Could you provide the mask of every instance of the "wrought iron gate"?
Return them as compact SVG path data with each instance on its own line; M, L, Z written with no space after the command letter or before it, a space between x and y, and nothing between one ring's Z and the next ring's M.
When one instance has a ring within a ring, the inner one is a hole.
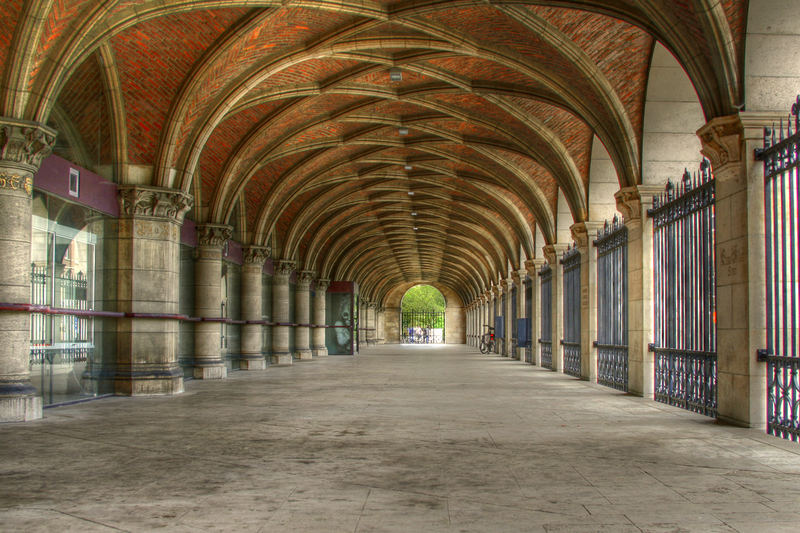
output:
M445 311L402 311L401 328L404 343L431 344L441 344L445 342L444 334L445 328Z
M610 225L607 221L594 243L598 251L598 305L597 316L598 338L596 344L597 349L598 383L623 391L628 391L628 342L627 338L628 328L627 291L627 250L628 234L627 229L615 215Z
M564 253L561 262L563 266L563 305L564 319L562 344L564 348L564 373L577 377L581 377L581 256L578 248L574 246Z
M798 332L800 325L800 296L797 291L800 280L800 260L798 249L800 242L800 199L798 190L800 178L798 167L800 163L800 96L792 108L794 132L791 119L784 130L782 123L777 133L772 129L765 129L764 149L756 154L764 161L765 189L766 271L767 287L767 348L759 353L760 359L767 361L767 433L797 442L800 438L800 354Z
M528 329L527 334L527 344L525 347L525 361L528 363L534 363L532 354L534 345L532 337L532 330L533 319L532 306L532 290L533 282L529 277L525 283L524 287L526 299L525 302L525 315L528 319L526 325Z
M647 212L654 220L654 274L655 342L650 348L655 354L655 400L713 417L717 411L717 369L715 291L715 221L714 216L715 184L709 161L704 160L693 178L687 170L678 188L668 182L666 191L654 199L654 207Z
M539 341L541 348L541 366L547 368L552 368L552 268L546 263L538 274L541 278L541 293L540 297L541 305L541 337Z

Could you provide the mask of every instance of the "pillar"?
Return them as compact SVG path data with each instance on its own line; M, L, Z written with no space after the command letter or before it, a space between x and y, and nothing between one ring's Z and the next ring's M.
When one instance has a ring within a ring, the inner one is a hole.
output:
M277 365L292 365L292 355L289 349L289 337L290 333L289 318L289 280L292 273L295 269L295 261L279 260L274 263L273 286L272 296L273 300L273 322L277 324L272 327L273 343L270 364Z
M116 280L116 311L145 315L117 320L116 365L106 373L113 375L115 393L129 395L177 394L183 392L183 371L178 364L177 355L179 324L171 315L177 318L179 297L180 259L180 229L185 214L192 205L192 198L178 190L139 186L120 186L118 190L120 210L116 240L117 267ZM111 246L113 241L106 240L106 247Z
M367 302L366 309L367 314L366 327L367 329L365 333L367 344L371 345L375 344L377 324L377 304L374 302Z
M596 248L593 244L597 237L598 233L603 227L603 223L586 221L571 226L571 232L581 255L581 378L596 384L598 367L597 360L597 348L593 345L597 338L597 255Z
M295 297L295 321L298 325L295 329L295 357L300 360L308 360L312 359L312 352L310 346L310 329L307 325L311 323L310 316L310 286L316 273L312 271L303 270L297 272L297 281Z
M488 306L489 310L488 319L488 323L490 327L494 328L496 323L495 317L497 316L497 302L499 288L497 286L493 286L489 291L488 300ZM495 331L495 344L494 353L499 353L499 342L500 344L499 336L500 332Z
M504 320L504 342L502 355L506 357L513 357L512 326L511 320L512 318L512 291L514 286L514 282L512 276L504 280L503 279L502 290L506 295L505 306L503 310Z
M193 375L195 379L224 379L227 375L227 370L222 356L221 337L222 304L221 295L222 253L223 245L231 236L233 230L230 226L214 224L197 225L198 246L195 250L195 314L203 320L195 324L195 347Z
M42 125L4 118L0 118L0 209L5 214L0 220L0 256L3 267L3 275L0 281L0 301L5 303L30 304L31 283L30 279L31 265L32 199L33 179L43 160L50 153L55 142L56 132ZM42 417L42 403L37 391L31 383L29 370L30 354L30 314L26 311L0 311L0 329L3 339L0 343L0 422L34 420Z
M756 360L756 350L766 348L766 332L765 225L763 165L754 161L753 149L763 146L763 122L754 114L746 117L747 135L743 118L736 115L715 118L698 130L703 154L710 160L715 177L716 259L718 391L718 419L746 427L766 427L766 364Z
M526 316L526 289L525 285L527 273L525 269L514 271L513 278L517 288L517 319L530 318ZM525 361L525 347L518 346L514 355L519 361ZM519 330L517 333L519 339Z
M263 325L249 322L262 321L262 277L264 264L269 257L270 251L269 247L253 246L244 247L241 288L241 306L242 320L246 321L242 328L241 351L240 370L261 370L266 368L266 361L263 351Z
M537 366L541 366L541 353L539 340L541 337L541 311L540 307L541 285L541 279L538 273L546 262L544 258L535 258L524 262L528 275L532 280L532 286L531 307L532 311L531 324L531 346L533 358L533 363Z
M627 300L628 312L628 389L630 393L650 399L654 399L654 354L649 351L649 346L653 341L653 318L654 314L653 299L653 222L646 212L653 207L653 197L665 190L662 186L648 185L621 188L615 195L618 210L623 214L623 221L628 231L628 277L627 284L628 296Z
M326 345L326 329L322 326L325 326L327 321L326 312L326 299L327 289L330 284L330 280L322 278L316 280L313 307L313 322L317 327L313 329L312 336L312 350L313 356L320 357L328 356L328 351Z
M552 269L551 294L552 331L551 335L552 339L552 365L551 369L558 372L563 372L563 346L561 343L563 336L563 270L560 260L563 254L568 248L568 244L557 243L544 247L544 254Z
M376 311L376 344L385 344L385 307L379 306Z

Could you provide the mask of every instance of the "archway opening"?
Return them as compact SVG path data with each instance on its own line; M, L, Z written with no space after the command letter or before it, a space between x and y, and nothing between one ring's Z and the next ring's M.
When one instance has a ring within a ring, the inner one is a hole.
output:
M416 285L408 290L403 297L401 305L401 333L403 343L416 344L445 344L445 315L446 301L442 293L434 287L429 285Z

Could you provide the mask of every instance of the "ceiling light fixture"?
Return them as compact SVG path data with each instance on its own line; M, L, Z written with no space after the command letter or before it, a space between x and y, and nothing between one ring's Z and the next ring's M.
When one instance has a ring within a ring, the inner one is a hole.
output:
M408 191L408 195L411 196L413 196L415 194L414 191Z
M413 166L409 164L405 164L407 165L404 165L404 170L409 171L413 169Z
M403 81L402 80L402 71L399 67L394 67L389 70L390 77L390 81L395 82Z
M399 135L403 136L408 135L409 131L408 128L404 127L399 127L398 130Z
M416 211L412 211L414 212L411 212L411 216L417 216L417 212Z

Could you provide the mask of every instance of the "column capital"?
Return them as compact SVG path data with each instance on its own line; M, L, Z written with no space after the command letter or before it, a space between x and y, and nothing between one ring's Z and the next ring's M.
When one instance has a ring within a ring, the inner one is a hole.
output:
M527 272L532 278L536 276L547 261L543 258L533 258L525 261L525 268Z
M201 224L196 227L199 246L210 247L221 247L225 242L231 238L232 234L232 227L227 225L215 224Z
M315 271L305 270L297 271L297 288L300 290L309 290L312 282L316 273Z
M315 290L318 291L327 291L328 287L330 286L331 280L326 278L319 278L315 280Z
M641 219L644 212L652 205L654 197L663 192L665 186L648 184L622 188L614 194L617 209L623 216L623 221L626 223L636 221Z
M243 248L243 260L245 264L263 266L271 254L271 247L267 246L247 246Z
M178 224L182 224L185 215L193 205L193 197L179 190L135 185L131 186L121 185L118 189L118 198L120 209L120 217L139 217L166 218Z
M528 270L524 268L522 269L516 270L512 272L512 277L515 283L522 285L527 277Z
M493 299L501 298L502 294L502 290L501 286L498 284L493 286L491 290Z
M367 301L367 307L370 309L376 309L377 307L377 302Z
M597 233L603 228L603 222L587 221L576 223L570 227L571 234L577 246L581 249L586 250L590 243L597 237Z
M553 244L549 244L543 247L543 252L548 263L552 266L557 264L563 254L569 247L569 245L564 243L555 243Z
M502 280L501 291L509 295L513 289L514 285L513 273L511 273L508 278Z
M16 169L24 173L32 175L39 169L43 160L51 153L55 143L57 132L53 129L39 123L0 117L0 164L7 169ZM29 176L21 176L25 179ZM26 192L29 187L25 187Z
M744 133L743 125L739 115L735 114L714 118L696 131L702 145L701 153L711 161L712 169L716 170L726 165L741 162Z
M296 262L291 260L280 259L280 260L275 261L273 265L274 269L274 275L278 277L285 277L287 281L289 277L294 271L296 267Z

